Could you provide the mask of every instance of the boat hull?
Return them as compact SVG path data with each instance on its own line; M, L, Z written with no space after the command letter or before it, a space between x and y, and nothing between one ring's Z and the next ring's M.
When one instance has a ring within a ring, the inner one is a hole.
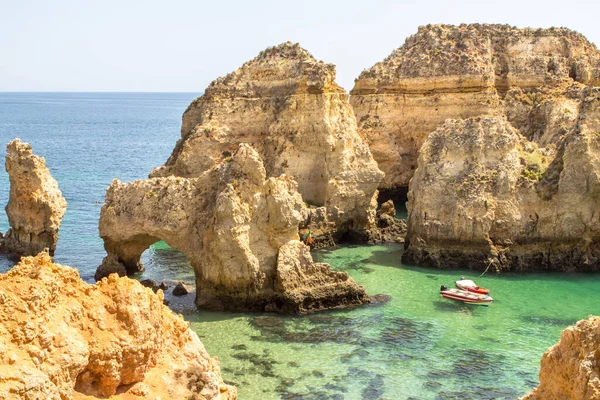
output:
M450 289L446 290L440 291L440 295L444 298L448 299L462 302L466 304L481 305L486 306L490 304L494 299L489 296L480 294L472 293L467 291L455 289Z
M462 290L465 290L474 293L486 295L489 294L489 290L485 288L475 285L474 282L470 281L456 281L455 283L456 287ZM466 284L463 282L471 282L474 284Z

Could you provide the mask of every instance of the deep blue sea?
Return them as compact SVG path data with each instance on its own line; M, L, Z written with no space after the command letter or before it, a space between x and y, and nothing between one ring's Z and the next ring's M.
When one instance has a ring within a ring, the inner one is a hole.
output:
M0 93L0 146L4 146L15 137L30 143L35 154L45 157L46 163L68 202L67 210L61 226L55 261L78 268L83 279L90 280L105 254L102 242L98 235L98 220L106 189L115 177L125 182L146 178L149 172L166 161L180 135L181 116L191 101L200 95L196 93L22 93ZM0 175L0 204L3 208L8 201L9 187L8 177L3 166ZM8 231L8 221L5 213L0 213L0 232ZM0 269L8 264L5 260Z
M349 246L315 252L314 257L347 272L371 294L383 293L391 296L391 301L383 305L297 316L196 311L192 294L178 299L166 294L174 310L183 314L200 337L210 354L220 358L224 380L237 385L242 400L289 399L439 399L513 399L524 394L536 385L540 359L544 351L558 340L563 329L590 314L600 315L600 274L566 274L488 275L481 277L469 271L442 271L403 265L400 261L402 246ZM182 114L197 93L0 93L0 144L4 145L16 137L31 144L35 154L43 156L69 204L60 232L55 261L78 269L83 279L92 282L95 270L105 255L97 227L100 209L107 187L114 178L126 181L146 178L149 172L166 161L178 138ZM136 279L151 278L169 283L181 280L194 286L193 273L185 257L159 241L141 256L147 270L136 275ZM461 275L474 279L481 285L490 288L495 301L488 307L468 306L439 298L438 290L441 284L451 285ZM0 174L0 206L8 201L9 185L6 173ZM0 256L0 273L14 265L9 259ZM5 214L0 212L0 231L9 229Z

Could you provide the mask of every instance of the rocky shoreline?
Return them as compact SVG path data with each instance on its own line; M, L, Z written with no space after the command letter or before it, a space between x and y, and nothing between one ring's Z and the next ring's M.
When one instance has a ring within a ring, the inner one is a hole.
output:
M84 283L75 269L53 263L46 252L34 257L25 257L6 274L0 274L0 351L0 399L43 399L100 398L128 399L133 398L157 398L186 399L191 397L220 400L234 399L238 396L236 388L225 384L221 377L218 359L210 357L196 334L190 329L189 324L162 304L162 290L156 294L133 279L112 275L94 285Z
M257 311L297 314L377 303L348 274L314 261L309 249L335 246L340 243L404 243L403 262L443 269L464 268L487 271L599 271L600 260L600 52L582 35L564 28L536 29L474 24L424 26L386 59L360 74L349 96L335 81L335 66L317 60L299 45L288 42L267 49L235 71L213 81L202 96L191 103L182 117L181 137L167 162L151 172L148 179L125 183L115 179L106 192L98 227L107 254L96 272L97 285L83 284L75 270L52 263L60 227L67 205L43 158L34 155L30 146L16 139L7 146L6 166L11 186L7 212L11 229L0 237L0 251L26 257L0 279L0 364L10 375L0 377L0 398L60 398L128 396L179 398L235 399L238 391L222 381L218 360L210 358L190 326L163 305L163 291L148 289L126 277L142 270L141 254L160 239L185 254L195 272L197 308L216 310ZM595 369L598 319L592 318L566 330L560 342L543 356L539 387L525 398L597 398L600 391ZM397 219L393 200L407 198L408 221Z

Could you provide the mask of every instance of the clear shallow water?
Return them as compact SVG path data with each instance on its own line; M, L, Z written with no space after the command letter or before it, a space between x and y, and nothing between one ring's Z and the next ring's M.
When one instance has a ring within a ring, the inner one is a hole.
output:
M477 278L467 271L440 271L404 266L400 262L401 248L397 246L362 246L317 252L315 256L338 269L348 271L371 294L383 293L392 296L388 304L297 317L256 314L197 312L193 305L193 294L178 299L167 295L173 309L184 314L211 354L220 357L224 379L238 385L241 399L455 399L516 398L537 384L537 374L542 353L558 340L561 330L577 320L600 312L600 275L571 274L489 275L475 279L478 283L491 289L495 302L489 307L467 306L439 298L438 290L441 284L451 285L460 275ZM106 187L116 177L124 181L145 178L150 170L165 161L179 136L181 114L196 94L22 94L0 93L0 143L5 144L16 136L31 143L35 153L45 157L69 204L60 233L56 261L79 268L82 277L89 281L105 253L97 231L97 222ZM172 282L182 280L193 286L193 274L184 256L160 242L144 253L143 260L147 269L136 278ZM5 205L8 199L8 179L6 173L0 173L0 205ZM0 273L11 267L12 261L0 257ZM9 229L5 215L1 212L0 231ZM398 207L400 216L406 211Z

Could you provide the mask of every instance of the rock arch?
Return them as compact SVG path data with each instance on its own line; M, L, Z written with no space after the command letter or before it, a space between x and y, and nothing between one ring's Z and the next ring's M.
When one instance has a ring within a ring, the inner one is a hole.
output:
M331 271L328 265L313 262L308 247L299 241L298 226L306 217L307 210L294 180L284 175L277 178L267 178L262 159L248 144L240 144L235 154L196 178L169 177L153 178L124 184L115 179L108 189L99 224L100 236L104 239L107 255L95 274L98 280L114 271L122 275L143 269L140 259L142 253L154 242L162 240L188 257L196 276L196 303L199 307L213 309L262 310L295 313L326 308L361 304L370 301L364 290L345 273Z

